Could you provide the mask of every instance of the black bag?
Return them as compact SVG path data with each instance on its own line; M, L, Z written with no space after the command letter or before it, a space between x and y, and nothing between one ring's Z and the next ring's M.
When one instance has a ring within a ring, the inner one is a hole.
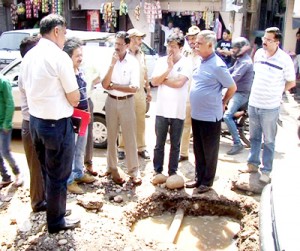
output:
M81 123L81 118L79 117L72 116L71 119L74 131L74 132L78 134L80 129Z

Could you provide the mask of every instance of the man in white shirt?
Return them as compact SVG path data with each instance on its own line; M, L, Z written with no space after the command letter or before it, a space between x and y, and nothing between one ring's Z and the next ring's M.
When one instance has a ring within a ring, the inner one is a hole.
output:
M173 22L171 21L169 21L167 26L166 26L162 24L160 24L161 26L162 31L164 31L164 36L165 40L164 42L164 46L167 47L167 40L170 35L174 33L174 31Z
M270 174L272 170L275 147L275 141L277 129L277 123L279 115L280 104L283 92L288 90L295 86L295 71L293 63L289 55L279 48L280 41L282 37L280 30L276 27L266 28L264 37L262 37L263 47L256 52L254 58L254 71L255 73L252 88L250 93L248 113L249 113L250 141L251 147L247 162L247 167L239 170L242 172L257 172L261 163L260 158L260 154L262 139L264 139L262 158L262 164L260 178L259 180L264 183L270 183Z
M101 176L111 174L115 183L122 184L126 181L120 174L117 167L117 141L119 129L120 125L125 145L125 150L128 173L133 184L140 185L142 181L139 175L139 168L137 148L136 137L136 120L134 99L133 94L138 91L140 84L140 74L138 61L131 55L127 51L130 41L129 34L123 31L116 33L115 49L110 66L102 82L103 87L108 90L108 95L105 106L106 110L107 136L107 172Z
M19 81L22 82L27 98L30 116L30 130L32 138L44 175L46 175L46 182L47 220L49 233L56 233L62 230L73 229L78 226L79 220L70 220L65 218L66 210L67 180L71 172L75 146L74 131L72 126L71 117L73 113L73 107L78 105L79 99L79 94L78 87L74 73L72 61L66 53L62 51L65 42L66 26L66 22L64 18L55 14L50 14L42 19L40 23L40 33L42 37L36 46L29 51L25 56L22 63Z
M152 83L154 86L158 86L157 97L157 108L155 125L156 141L154 152L154 157L153 161L154 169L157 174L162 173L164 161L164 149L168 131L170 134L170 139L171 147L170 151L168 173L170 176L176 174L178 167L178 163L180 147L180 143L186 111L186 103L188 95L188 82L192 74L192 70L191 61L182 56L182 50L184 43L184 38L182 35L172 34L167 41L168 42L167 49L168 55L157 60L152 76Z

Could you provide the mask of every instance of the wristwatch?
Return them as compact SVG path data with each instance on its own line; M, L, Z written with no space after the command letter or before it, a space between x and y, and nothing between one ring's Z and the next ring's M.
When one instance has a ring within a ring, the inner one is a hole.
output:
M112 82L109 84L109 88L111 88L111 90L114 84Z

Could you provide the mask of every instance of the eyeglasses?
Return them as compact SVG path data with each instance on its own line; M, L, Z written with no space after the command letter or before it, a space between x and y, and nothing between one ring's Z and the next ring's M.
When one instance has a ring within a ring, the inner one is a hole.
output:
M115 45L118 46L122 46L126 45L126 43L120 44L122 43L117 43L116 41Z
M262 40L266 42L270 43L277 42L273 39L269 39L265 37L262 37Z

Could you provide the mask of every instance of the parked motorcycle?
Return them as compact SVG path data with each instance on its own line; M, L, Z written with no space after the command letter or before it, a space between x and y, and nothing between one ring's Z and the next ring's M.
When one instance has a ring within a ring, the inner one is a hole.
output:
M239 134L241 140L246 146L246 147L250 148L250 144L249 137L250 137L249 132L249 118L247 110L247 105L246 105L242 107L234 114L234 120L236 124ZM231 139L231 135L225 122L222 119L221 128L221 136L224 137L228 138L230 135L230 139Z

